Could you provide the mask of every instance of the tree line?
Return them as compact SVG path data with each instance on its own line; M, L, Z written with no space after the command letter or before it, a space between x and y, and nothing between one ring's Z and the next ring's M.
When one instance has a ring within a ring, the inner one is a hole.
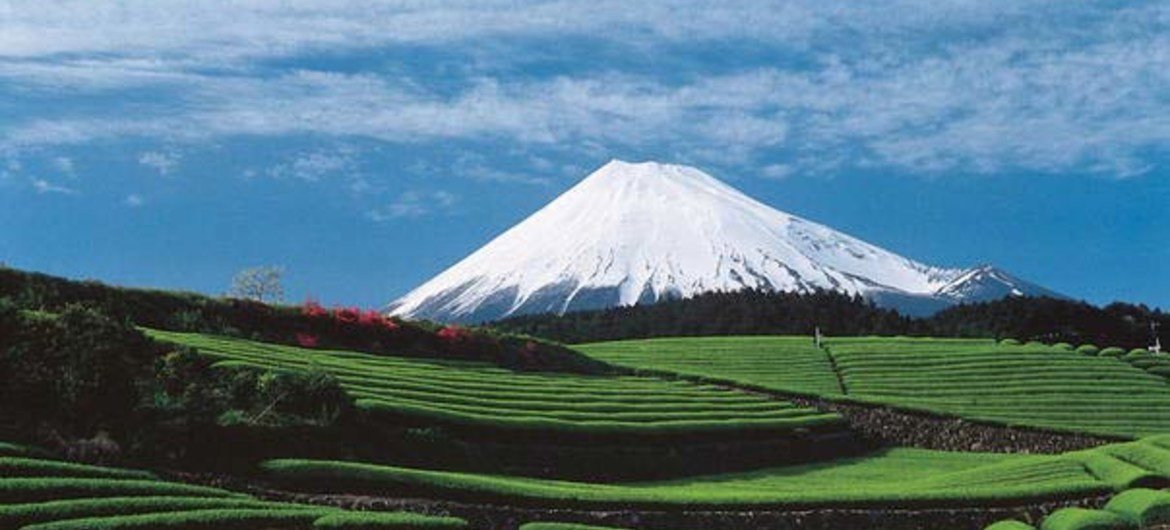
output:
M1012 338L1024 341L1062 342L1131 348L1146 347L1151 341L1151 323L1160 323L1170 331L1170 314L1142 305L1119 303L1099 307L1080 301L1040 297L1012 297L990 302L957 305L926 318L909 317L892 310L878 307L864 298L830 291L803 293L777 292L749 289L740 291L704 293L691 298L665 301L657 304L568 313L518 316L489 324L505 332L520 333L571 343L669 336L791 334L811 335L818 326L827 335L850 336L861 335Z

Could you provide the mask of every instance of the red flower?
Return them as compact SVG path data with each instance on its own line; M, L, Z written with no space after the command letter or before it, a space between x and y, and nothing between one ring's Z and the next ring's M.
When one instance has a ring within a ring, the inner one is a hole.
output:
M380 325L383 321L383 317L381 313L376 310L368 310L363 312L359 316L359 323L364 326Z
M309 299L302 305L302 314L309 317L322 317L328 314L327 310L314 300Z
M389 331L395 331L399 329L400 325L392 319L387 317L381 320L380 325L385 329Z
M447 326L437 331L436 336L440 339L447 342L454 342L464 340L467 336L467 331L456 326Z
M299 346L306 348L316 348L319 344L319 338L314 335L303 333L296 333L296 340Z
M357 323L361 317L361 313L360 309L353 307L347 308L339 308L334 310L334 317L339 321L346 323Z

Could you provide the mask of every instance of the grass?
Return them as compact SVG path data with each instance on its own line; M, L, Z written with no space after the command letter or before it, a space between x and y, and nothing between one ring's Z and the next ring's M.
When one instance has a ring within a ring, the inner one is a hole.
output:
M521 373L483 363L369 355L355 352L317 350L206 335L150 331L156 339L192 346L202 353L214 357L223 366L249 366L281 370L316 370L333 374L361 408L422 423L520 431L596 435L682 435L698 433L788 432L813 428L840 429L840 416L797 407L790 403L715 386L637 376L591 376L556 373Z
M681 480L610 484L602 484L417 469L346 462L283 459L266 462L263 467L274 479L292 484L311 484L317 489L333 486L391 492L404 492L473 501L504 502L536 506L654 508L693 506L733 508L897 505L901 506L982 505L1010 499L1040 498L1111 491L1111 486L1089 472L1078 459L1057 456L957 453L904 448L887 450L875 455L823 463L771 468L752 472L692 477Z
M1130 438L1170 432L1170 386L1164 377L1110 357L1108 347L1098 357L1036 343L1022 345L978 339L864 338L831 338L827 342L831 355L812 346L810 337L723 337L638 340L579 345L578 349L597 359L635 368L673 372L712 379L732 381L745 386L781 392L812 393L832 399L882 404L963 417L986 422ZM1136 354L1130 359L1154 370L1170 367Z

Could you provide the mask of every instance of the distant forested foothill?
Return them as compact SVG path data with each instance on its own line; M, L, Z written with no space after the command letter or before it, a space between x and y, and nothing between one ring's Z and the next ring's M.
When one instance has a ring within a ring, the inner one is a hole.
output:
M850 336L862 335L1011 338L1019 340L1143 348L1151 344L1151 323L1161 324L1161 331L1170 332L1170 314L1142 305L1115 303L1101 307L1078 301L1040 297L1010 297L997 301L954 306L927 318L912 318L891 310L877 307L863 298L829 291L794 293L743 290L702 294L691 298L666 301L654 304L569 313L561 316L547 314L514 317L490 324L501 331L528 334L568 343L576 343L667 336L684 336L786 334L812 334L818 326L825 335Z

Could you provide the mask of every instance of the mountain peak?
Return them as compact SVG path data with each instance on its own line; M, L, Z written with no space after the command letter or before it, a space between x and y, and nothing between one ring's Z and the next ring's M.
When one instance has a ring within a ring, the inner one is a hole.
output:
M968 271L924 265L816 223L773 209L698 169L688 166L647 161L634 163L613 159L537 212L390 306L394 314L445 321L477 322L525 313L556 312L648 303L711 291L749 288L805 292L824 288L852 294L896 293L898 297L933 297Z

